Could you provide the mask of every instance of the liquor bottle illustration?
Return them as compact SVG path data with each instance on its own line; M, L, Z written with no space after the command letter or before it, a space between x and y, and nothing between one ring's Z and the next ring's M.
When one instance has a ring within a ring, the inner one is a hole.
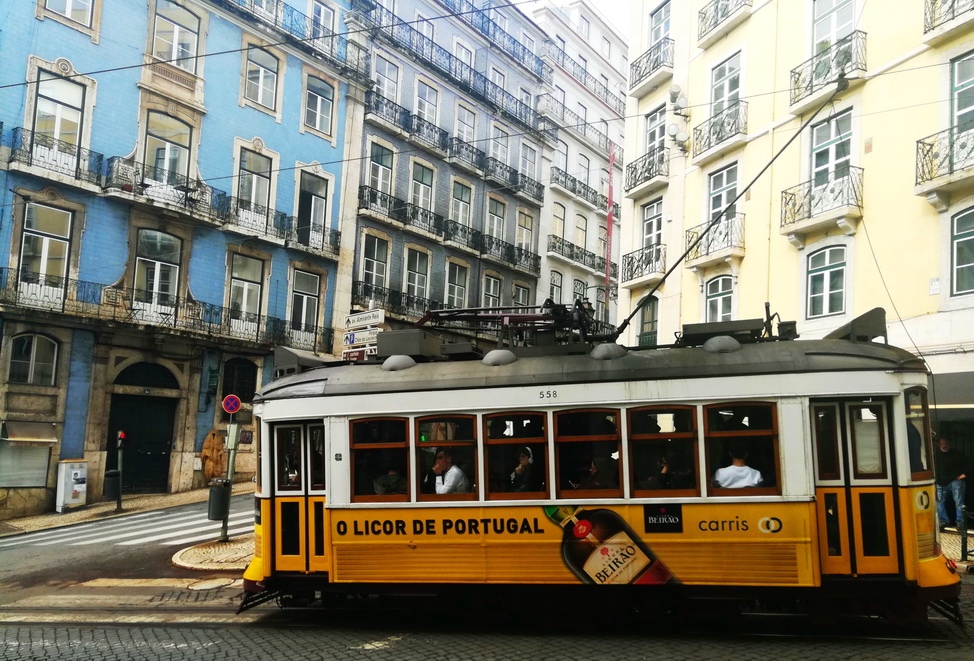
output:
M544 508L548 517L563 528L562 554L566 564L584 583L601 584L662 584L676 581L669 570L634 532L621 516L609 509L587 509L575 506L550 506Z

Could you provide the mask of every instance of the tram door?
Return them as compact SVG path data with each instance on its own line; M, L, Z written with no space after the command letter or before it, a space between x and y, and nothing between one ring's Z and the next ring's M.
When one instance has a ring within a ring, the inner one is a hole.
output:
M811 408L815 454L816 488L820 553L823 575L869 575L898 573L899 567L893 481L892 476L890 435L887 428L887 403L879 401L859 401L855 402L812 403Z
M325 492L324 427L320 424L276 425L274 433L274 516L273 535L274 561L276 570L297 572L326 571L324 516Z

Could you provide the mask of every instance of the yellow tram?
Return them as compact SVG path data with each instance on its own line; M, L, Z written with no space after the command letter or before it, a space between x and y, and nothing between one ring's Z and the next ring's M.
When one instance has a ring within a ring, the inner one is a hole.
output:
M885 316L878 309L822 340L773 338L770 320L692 325L673 346L638 350L576 337L551 342L552 328L535 324L534 347L512 339L481 356L472 346L447 345L421 330L379 332L379 357L367 363L339 363L288 376L266 385L254 401L260 444L254 559L245 573L245 608L273 598L322 598L333 593L416 592L476 585L485 589L548 585L580 590L612 585L641 605L706 600L792 602L807 610L866 613L913 620L925 618L929 605L958 621L959 576L939 548L925 365L914 355L873 339L885 335Z

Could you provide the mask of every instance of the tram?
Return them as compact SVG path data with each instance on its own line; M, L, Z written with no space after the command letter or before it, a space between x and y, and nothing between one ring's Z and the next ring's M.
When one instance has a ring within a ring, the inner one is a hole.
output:
M306 603L342 594L427 593L461 588L504 589L608 590L643 607L667 608L702 600L727 604L788 603L801 612L870 614L910 621L924 620L931 608L961 623L957 567L940 552L925 364L919 358L886 342L885 312L878 308L820 340L795 338L794 324L767 319L688 325L673 345L648 348L624 346L587 335L570 306L550 306L531 316L517 311L443 311L424 328L378 332L378 356L358 363L338 362L281 378L261 388L254 401L259 447L254 558L244 575L245 595L240 610L274 599L283 604ZM475 327L478 322L498 340L491 351L480 351L471 343L446 343L436 335L438 328Z

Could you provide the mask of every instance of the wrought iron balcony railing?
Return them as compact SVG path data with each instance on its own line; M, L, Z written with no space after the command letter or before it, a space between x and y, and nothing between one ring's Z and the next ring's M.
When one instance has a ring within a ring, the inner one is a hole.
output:
M287 220L288 232L286 238L288 245L299 246L317 252L326 254L330 256L337 256L340 248L341 231L336 230L325 227L323 221L315 222L309 219L301 219L296 216L289 216Z
M449 144L448 133L434 124L422 118L415 114L409 115L409 132L416 140L431 148L445 152L448 148Z
M673 56L674 42L672 38L667 37L659 41L630 64L630 70L629 83L630 89L634 89L644 80L664 66L673 67Z
M548 235L548 251L562 256L584 266L601 273L605 271L606 262L605 258L572 243L556 235ZM617 265L613 263L610 270L612 277L617 277Z
M625 116L625 100L610 91L603 83L588 72L587 68L573 59L563 50L550 40L546 40L544 45L546 54L552 58L557 64L567 71L576 79L603 101L620 116Z
M442 234L444 219L441 215L412 203L401 201L397 206L394 216L405 225L421 229L427 232L438 235Z
M961 15L970 12L974 12L974 0L926 0L924 8L924 33L930 32Z
M637 340L639 347L653 347L657 346L657 331L648 331L639 334Z
M359 191L359 209L366 209L374 213L391 218L395 218L399 214L399 209L405 202L391 195L367 186L360 186Z
M284 212L237 197L229 197L229 212L224 221L225 225L236 228L242 232L262 237L269 237L283 240L289 236L289 226L288 217Z
M939 177L974 168L974 123L961 126L955 126L917 141L916 160L916 184L920 185Z
M635 251L623 256L621 282L627 282L651 275L664 273L666 267L665 258L666 248L665 244L654 244Z
M476 170L484 170L486 159L486 153L478 149L456 137L451 137L449 145L449 153L450 157L459 161Z
M483 242L482 233L468 226L452 220L446 220L443 227L444 241L450 241L479 252L482 248Z
M694 247L688 255L687 260L693 260L708 256L727 249L744 249L744 213L729 213L713 226ZM706 229L711 223L705 223L686 230L686 239L688 248Z
M845 206L861 206L863 199L863 169L847 165L782 191L781 228Z
M499 160L493 157L488 157L485 162L486 166L486 175L499 183L506 184L509 188L512 193L517 183L517 171L513 168Z
M745 134L747 127L747 101L736 101L701 124L693 129L693 150L694 156L700 155L735 135Z
M751 6L751 0L712 0L701 9L698 13L698 39L702 39L714 30L737 10L742 7L747 6Z
M847 75L853 71L866 71L866 34L860 31L856 31L823 50L791 71L790 103L795 104L828 85L836 82L840 74Z
M669 152L667 147L657 147L626 166L625 190L628 192L637 186L658 176L667 177L669 173Z
M171 293L123 287L59 277L8 268L0 268L0 303L10 306L43 310L79 318L125 324L164 327L197 333L202 336L223 338L327 352L331 350L332 329L321 329L274 317L242 312L236 309L187 299Z
M101 184L103 164L103 155L63 140L56 139L44 134L33 132L22 127L16 127L13 131L9 162L17 162L29 166L36 166L52 172L69 176L77 180L97 185Z
M248 18L254 18L266 25L270 25L288 37L291 44L326 60L359 82L367 82L370 77L370 53L368 49L326 29L315 20L280 0L214 0L219 4L229 8Z
M443 309L445 306L439 301L410 294L396 290L378 286L362 281L353 281L352 304L363 307L375 306L389 312L403 317L418 318L423 316L427 310Z
M231 198L226 192L212 187L198 180L192 180L183 175L138 162L128 158L116 157L109 158L104 187L106 192L119 191L167 203L185 210L187 214L219 223L224 222L231 213Z
M366 113L375 115L389 123L405 131L410 131L409 111L403 107L372 90L366 91Z
M523 248L518 247L493 236L485 234L482 237L481 255L486 255L536 274L540 273L540 256Z
M557 185L563 188L579 198L598 208L603 207L601 197L597 190L583 183L557 166L553 166L551 169L549 184L553 185Z
M546 94L539 97L539 111L552 113L564 123L564 128L571 129L586 139L595 146L604 151L606 156L615 150L617 160L621 165L623 158L623 151L622 147L610 140L607 135L568 108L550 94Z

